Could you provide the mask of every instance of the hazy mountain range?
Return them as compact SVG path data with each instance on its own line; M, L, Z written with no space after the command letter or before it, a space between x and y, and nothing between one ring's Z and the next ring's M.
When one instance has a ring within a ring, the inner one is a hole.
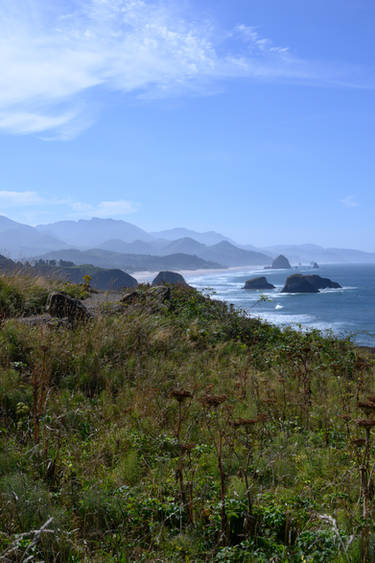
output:
M142 271L171 270L171 269L180 270L213 269L223 267L220 264L204 260L196 256L192 256L187 254L172 254L165 256L158 256L120 253L107 250L95 249L88 250L66 249L44 253L43 258L47 260L65 260L79 265L88 264L104 268L118 268L128 272Z
M282 253L288 257L292 264L307 263L314 261L322 263L375 263L375 254L351 249L324 248L314 244L290 245L279 245L262 248L257 248L251 245L240 245L224 235L213 231L201 233L183 228L178 228L157 232L148 232L131 223L121 220L93 218L89 220L63 221L34 227L16 222L4 216L0 216L0 254L18 259L28 259L41 256L51 259L63 259L70 260L78 264L89 263L103 267L117 267L130 270L168 267L176 269L189 269L239 266L268 265L275 256Z
M302 244L300 245L277 245L264 248L263 251L275 255L282 254L286 255L292 264L297 265L301 263L305 264L309 262L315 261L319 263L375 263L375 253L372 253L354 249L324 248L318 245L310 244Z

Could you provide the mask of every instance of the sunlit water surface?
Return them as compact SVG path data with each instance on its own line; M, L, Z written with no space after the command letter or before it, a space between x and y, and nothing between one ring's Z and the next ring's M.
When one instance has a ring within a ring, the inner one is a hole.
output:
M269 322L279 325L288 325L305 329L317 328L323 331L330 330L341 337L351 335L357 344L375 346L375 265L363 265L322 265L319 270L301 267L292 271L282 270L264 270L245 268L216 273L212 272L201 275L189 275L185 276L188 283L200 290L213 292L216 299L224 300L252 315L257 316ZM332 279L342 284L342 289L324 290L317 294L282 294L281 290L287 276L295 272L315 274ZM265 275L270 283L277 287L273 290L251 291L243 289L245 281L257 275ZM264 302L259 300L261 295L265 295L270 301Z

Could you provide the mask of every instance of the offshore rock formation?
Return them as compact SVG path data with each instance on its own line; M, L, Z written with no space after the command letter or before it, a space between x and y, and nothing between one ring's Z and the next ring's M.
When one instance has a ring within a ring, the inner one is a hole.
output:
M182 275L178 273L169 271L163 271L158 274L152 282L152 286L158 286L166 284L179 285L184 285L184 286L188 285Z
M318 293L320 289L333 288L341 288L340 284L331 280L328 278L323 278L317 275L312 275L294 274L288 277L282 290L282 293Z
M291 269L291 266L288 259L283 255L279 255L278 257L273 260L271 268L274 269Z
M275 286L268 282L267 278L264 276L260 276L262 277L256 277L246 281L245 284L244 289L251 290L275 289Z
M118 269L103 270L100 270L92 276L91 284L93 288L100 290L121 290L124 288L130 288L137 287L138 283L136 279L128 274Z

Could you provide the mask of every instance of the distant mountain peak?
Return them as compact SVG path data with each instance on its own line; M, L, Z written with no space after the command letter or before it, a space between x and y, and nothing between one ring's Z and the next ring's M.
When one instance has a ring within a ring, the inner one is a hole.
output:
M231 242L227 240L223 240L213 245L211 245L215 247L216 248L229 249L238 248L238 247L231 243Z
M198 232L193 230L181 227L150 233L155 237L165 239L172 241L184 238L189 238L200 243L204 244L209 246L215 244L224 240L230 241L230 239L222 234L215 231Z
M61 221L45 225L40 225L36 228L41 232L51 234L63 240L67 243L76 246L97 246L108 240L120 240L124 242L130 243L136 240L148 241L152 241L153 237L141 228L126 221L120 219L102 218L95 217L90 219L84 219L65 221Z

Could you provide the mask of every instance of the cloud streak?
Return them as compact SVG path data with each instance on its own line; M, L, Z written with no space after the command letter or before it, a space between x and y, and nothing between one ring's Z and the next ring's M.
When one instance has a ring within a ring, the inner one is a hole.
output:
M0 190L0 214L6 213L15 209L19 212L27 211L27 217L40 216L40 209L44 210L47 209L56 208L60 211L64 209L64 213L67 218L86 218L97 217L102 218L121 217L136 212L139 206L137 203L126 200L117 200L103 201L96 203L91 203L79 201L75 201L71 199L61 199L45 197L34 191L16 191Z
M102 201L95 205L81 202L75 202L71 203L71 207L75 216L91 218L91 217L108 218L126 215L136 212L138 205L133 202L125 200L119 200L115 201Z
M37 205L44 202L43 198L40 197L36 192L32 191L25 191L21 192L15 191L2 190L0 193L0 206L8 208L15 206L24 206Z
M353 195L349 195L344 198L340 200L340 204L341 203L343 207L350 209L351 208L355 208L360 206L358 205L360 205L356 199Z
M251 26L240 25L226 33L232 44L227 45L213 25L189 21L161 0L72 0L66 3L41 0L0 0L0 130L17 134L37 133L52 138L70 139L92 123L90 97L104 100L103 91L114 91L148 97L168 96L190 92L203 92L206 82L237 78L250 78L258 80L281 80L316 81L322 78L312 66L292 56L287 47L276 46Z

